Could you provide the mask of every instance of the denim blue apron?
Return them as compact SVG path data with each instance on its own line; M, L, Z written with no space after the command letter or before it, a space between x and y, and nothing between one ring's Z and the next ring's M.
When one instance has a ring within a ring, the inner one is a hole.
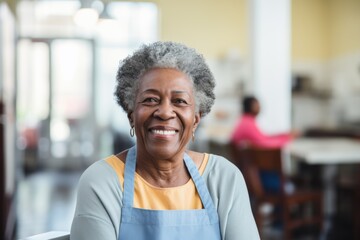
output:
M196 240L200 239L213 240L221 240L218 215L204 181L201 177L195 165L190 157L185 152L184 160L185 164L196 187L203 205L205 209L183 210L153 210L133 208L134 186L134 178L136 162L136 148L132 147L127 154L124 177L124 193L120 227L118 240Z

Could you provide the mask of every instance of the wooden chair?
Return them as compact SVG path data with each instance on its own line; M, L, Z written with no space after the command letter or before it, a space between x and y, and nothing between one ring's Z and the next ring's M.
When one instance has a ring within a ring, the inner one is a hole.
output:
M271 203L274 207L278 206L280 210L277 215L270 216L274 218L278 217L281 221L283 225L283 233L284 239L291 239L293 230L306 225L313 225L318 226L319 233L321 232L323 219L323 200L321 191L307 190L299 190L297 187L293 192L289 193L285 190L285 185L287 178L283 172L283 168L281 154L281 149L264 149L249 147L241 147L230 144L232 159L233 163L240 168L244 176L249 192L251 200L255 219L260 233L263 227L264 217L260 209L264 203ZM270 193L266 192L260 178L260 171L269 171L276 172L280 179L280 190L276 193ZM302 211L303 206L310 207L310 211ZM294 209L299 210L294 214ZM303 214L306 212L306 216Z

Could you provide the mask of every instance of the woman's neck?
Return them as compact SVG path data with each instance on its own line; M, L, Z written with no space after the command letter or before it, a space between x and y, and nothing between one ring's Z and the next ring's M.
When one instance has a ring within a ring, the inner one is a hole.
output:
M177 162L173 162L168 160L154 160L146 161L146 158L143 162L138 158L138 163L136 168L136 172L149 183L154 186L162 188L175 187L180 186L185 184L190 180L190 176L185 165L184 161Z
M145 180L150 184L157 187L164 188L175 187L180 186L185 184L189 181L190 177L185 164L183 160L184 153L180 154L170 159L155 159L148 154L144 154L137 152L137 157L136 172ZM204 154L191 151L186 152L191 158L194 162L199 169L204 157ZM127 152L125 151L117 155L117 156L125 162Z

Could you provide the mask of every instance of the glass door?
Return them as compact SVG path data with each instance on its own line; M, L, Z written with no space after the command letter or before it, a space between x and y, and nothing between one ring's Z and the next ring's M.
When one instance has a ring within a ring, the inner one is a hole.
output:
M17 111L18 127L20 134L19 145L24 151L23 165L26 170L32 171L40 168L71 169L79 169L92 163L96 150L93 143L95 129L94 108L95 99L93 91L95 71L94 56L94 41L86 39L63 38L59 39L45 38L21 38L18 42L18 92Z

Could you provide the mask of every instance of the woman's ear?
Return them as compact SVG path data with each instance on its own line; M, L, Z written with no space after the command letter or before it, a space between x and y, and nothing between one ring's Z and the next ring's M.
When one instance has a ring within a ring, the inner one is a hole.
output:
M127 115L129 122L130 126L133 127L134 126L133 115L132 117L133 113L132 111L131 111L127 113Z
M198 112L194 114L196 115L195 116L193 130L195 131L200 122L201 118L201 114L202 113Z

